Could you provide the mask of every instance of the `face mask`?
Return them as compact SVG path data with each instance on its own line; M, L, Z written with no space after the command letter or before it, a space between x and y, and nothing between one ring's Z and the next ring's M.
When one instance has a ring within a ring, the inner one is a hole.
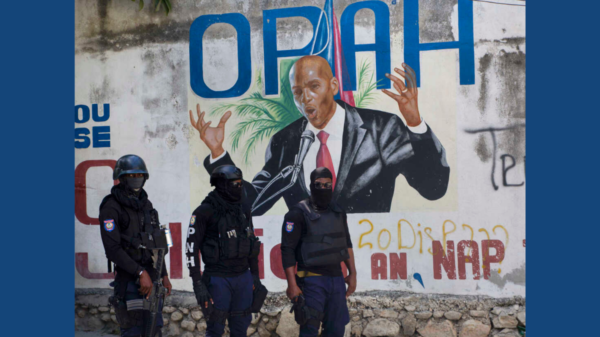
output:
M233 181L223 181L216 184L216 189L218 193L221 197L227 201L232 202L239 202L242 198L242 191L243 189L241 185L238 187L234 187Z
M333 190L331 188L327 189L318 189L314 186L314 182L310 185L311 195L311 200L316 209L321 210L326 209L329 205L332 199Z
M237 188L236 185L235 187L233 181L229 181L227 186L228 192L230 196L234 201L238 201L241 200L242 196L242 186L241 184L237 184Z
M128 186L136 192L140 190L144 184L145 180L145 178L143 177L127 177L126 180Z

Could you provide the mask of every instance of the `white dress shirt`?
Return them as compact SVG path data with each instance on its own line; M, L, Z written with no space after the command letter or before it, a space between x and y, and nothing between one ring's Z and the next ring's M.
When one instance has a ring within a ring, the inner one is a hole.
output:
M311 123L307 123L307 129L313 132L315 136L315 140L312 144L308 151L303 164L304 176L307 188L310 192L309 183L310 185L310 174L316 167L317 154L321 144L317 136L320 131L324 131L330 135L326 143L332 159L336 177L338 176L339 168L341 159L343 139L344 126L346 118L346 113L343 107L336 103L336 110L332 118L322 130L315 128Z
M316 167L317 154L321 144L317 136L318 133L323 130L329 134L329 137L326 143L330 153L334 167L336 179L338 175L341 159L344 127L346 118L346 112L343 107L336 103L336 110L333 116L324 129L321 130L316 128L310 123L307 124L307 129L312 131L315 135L315 140L308 151L303 164L304 176L307 188L310 192L309 183L310 185L310 174ZM427 126L421 117L421 123L414 127L408 127L411 132L419 134L425 133L427 130Z
M346 113L345 109L336 103L336 110L333 116L324 129L316 129L311 123L307 123L307 129L312 131L315 135L315 139L308 151L303 164L304 178L308 192L310 190L310 174L316 167L317 154L321 144L317 136L318 133L323 130L329 134L326 144L329 150L334 166L336 179L338 175L341 159L344 127L346 118ZM410 131L417 134L421 134L427 132L427 125L421 116L421 123L414 127L407 126ZM211 164L224 157L227 151L223 151L225 152L216 158L209 158Z

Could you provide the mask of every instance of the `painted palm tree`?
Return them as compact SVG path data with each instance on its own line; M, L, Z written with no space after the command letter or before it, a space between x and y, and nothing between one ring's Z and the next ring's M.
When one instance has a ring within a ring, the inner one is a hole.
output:
M376 102L376 91L380 86L380 82L384 79L380 79L377 81L373 80L375 75L371 64L368 60L364 60L359 64L358 81L358 90L354 92L355 106L359 108L365 108L370 105Z
M276 98L266 98L261 94L263 87L260 71L257 71L256 90L248 96L234 103L226 103L218 106L209 114L214 115L221 115L229 109L242 120L236 124L231 134L231 151L235 152L241 148L243 142L243 163L248 164L251 157L259 143L287 126L302 116L295 105L289 79L289 72L296 59L281 60L280 69L281 96ZM355 102L357 107L363 107L374 102L379 81L374 82L374 75L370 62L364 61L359 65L358 90L355 94Z
M247 97L233 103L228 103L217 106L210 114L213 115L221 115L226 111L230 110L243 120L236 124L234 129L230 135L232 153L241 148L241 142L244 141L244 162L247 164L253 153L257 144L279 131L302 116L295 105L289 83L289 71L295 60L290 59L280 61L280 73L281 93L280 97L274 98L265 98L261 93L263 89L261 74L260 70L257 71L256 90Z

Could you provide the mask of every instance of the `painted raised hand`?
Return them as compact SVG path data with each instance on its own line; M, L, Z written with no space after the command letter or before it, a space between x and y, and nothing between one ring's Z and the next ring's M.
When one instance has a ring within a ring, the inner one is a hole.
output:
M416 84L416 76L414 70L406 64L402 64L404 70L395 67L394 70L397 74L406 79L407 85L405 85L403 80L391 74L386 74L386 77L393 82L393 87L397 90L399 94L394 93L388 90L384 89L382 91L397 102L399 109L406 121L408 126L414 127L421 123L421 119L418 107L418 90Z
M211 121L207 122L204 121L205 112L201 110L200 105L197 103L197 112L198 120L195 122L192 110L189 110L190 122L195 129L199 131L200 138L207 146L210 149L212 158L215 158L221 155L224 151L223 145L225 130L225 125L227 121L231 116L231 110L224 113L216 127L211 127Z

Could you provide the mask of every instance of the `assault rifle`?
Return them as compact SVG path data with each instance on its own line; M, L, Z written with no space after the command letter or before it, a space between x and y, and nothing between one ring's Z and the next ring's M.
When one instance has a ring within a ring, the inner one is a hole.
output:
M164 264L164 257L166 252L172 245L172 240L169 229L165 225L161 225L160 231L156 231L152 234L141 233L148 236L147 240L143 240L146 246L140 244L140 248L149 249L153 252L154 267L158 274L149 295L145 298L127 301L127 310L148 310L150 318L146 320L144 330L144 337L155 337L157 330L156 325L157 315L162 315L160 308L161 301L164 304L165 297L167 290L163 285L160 275Z

